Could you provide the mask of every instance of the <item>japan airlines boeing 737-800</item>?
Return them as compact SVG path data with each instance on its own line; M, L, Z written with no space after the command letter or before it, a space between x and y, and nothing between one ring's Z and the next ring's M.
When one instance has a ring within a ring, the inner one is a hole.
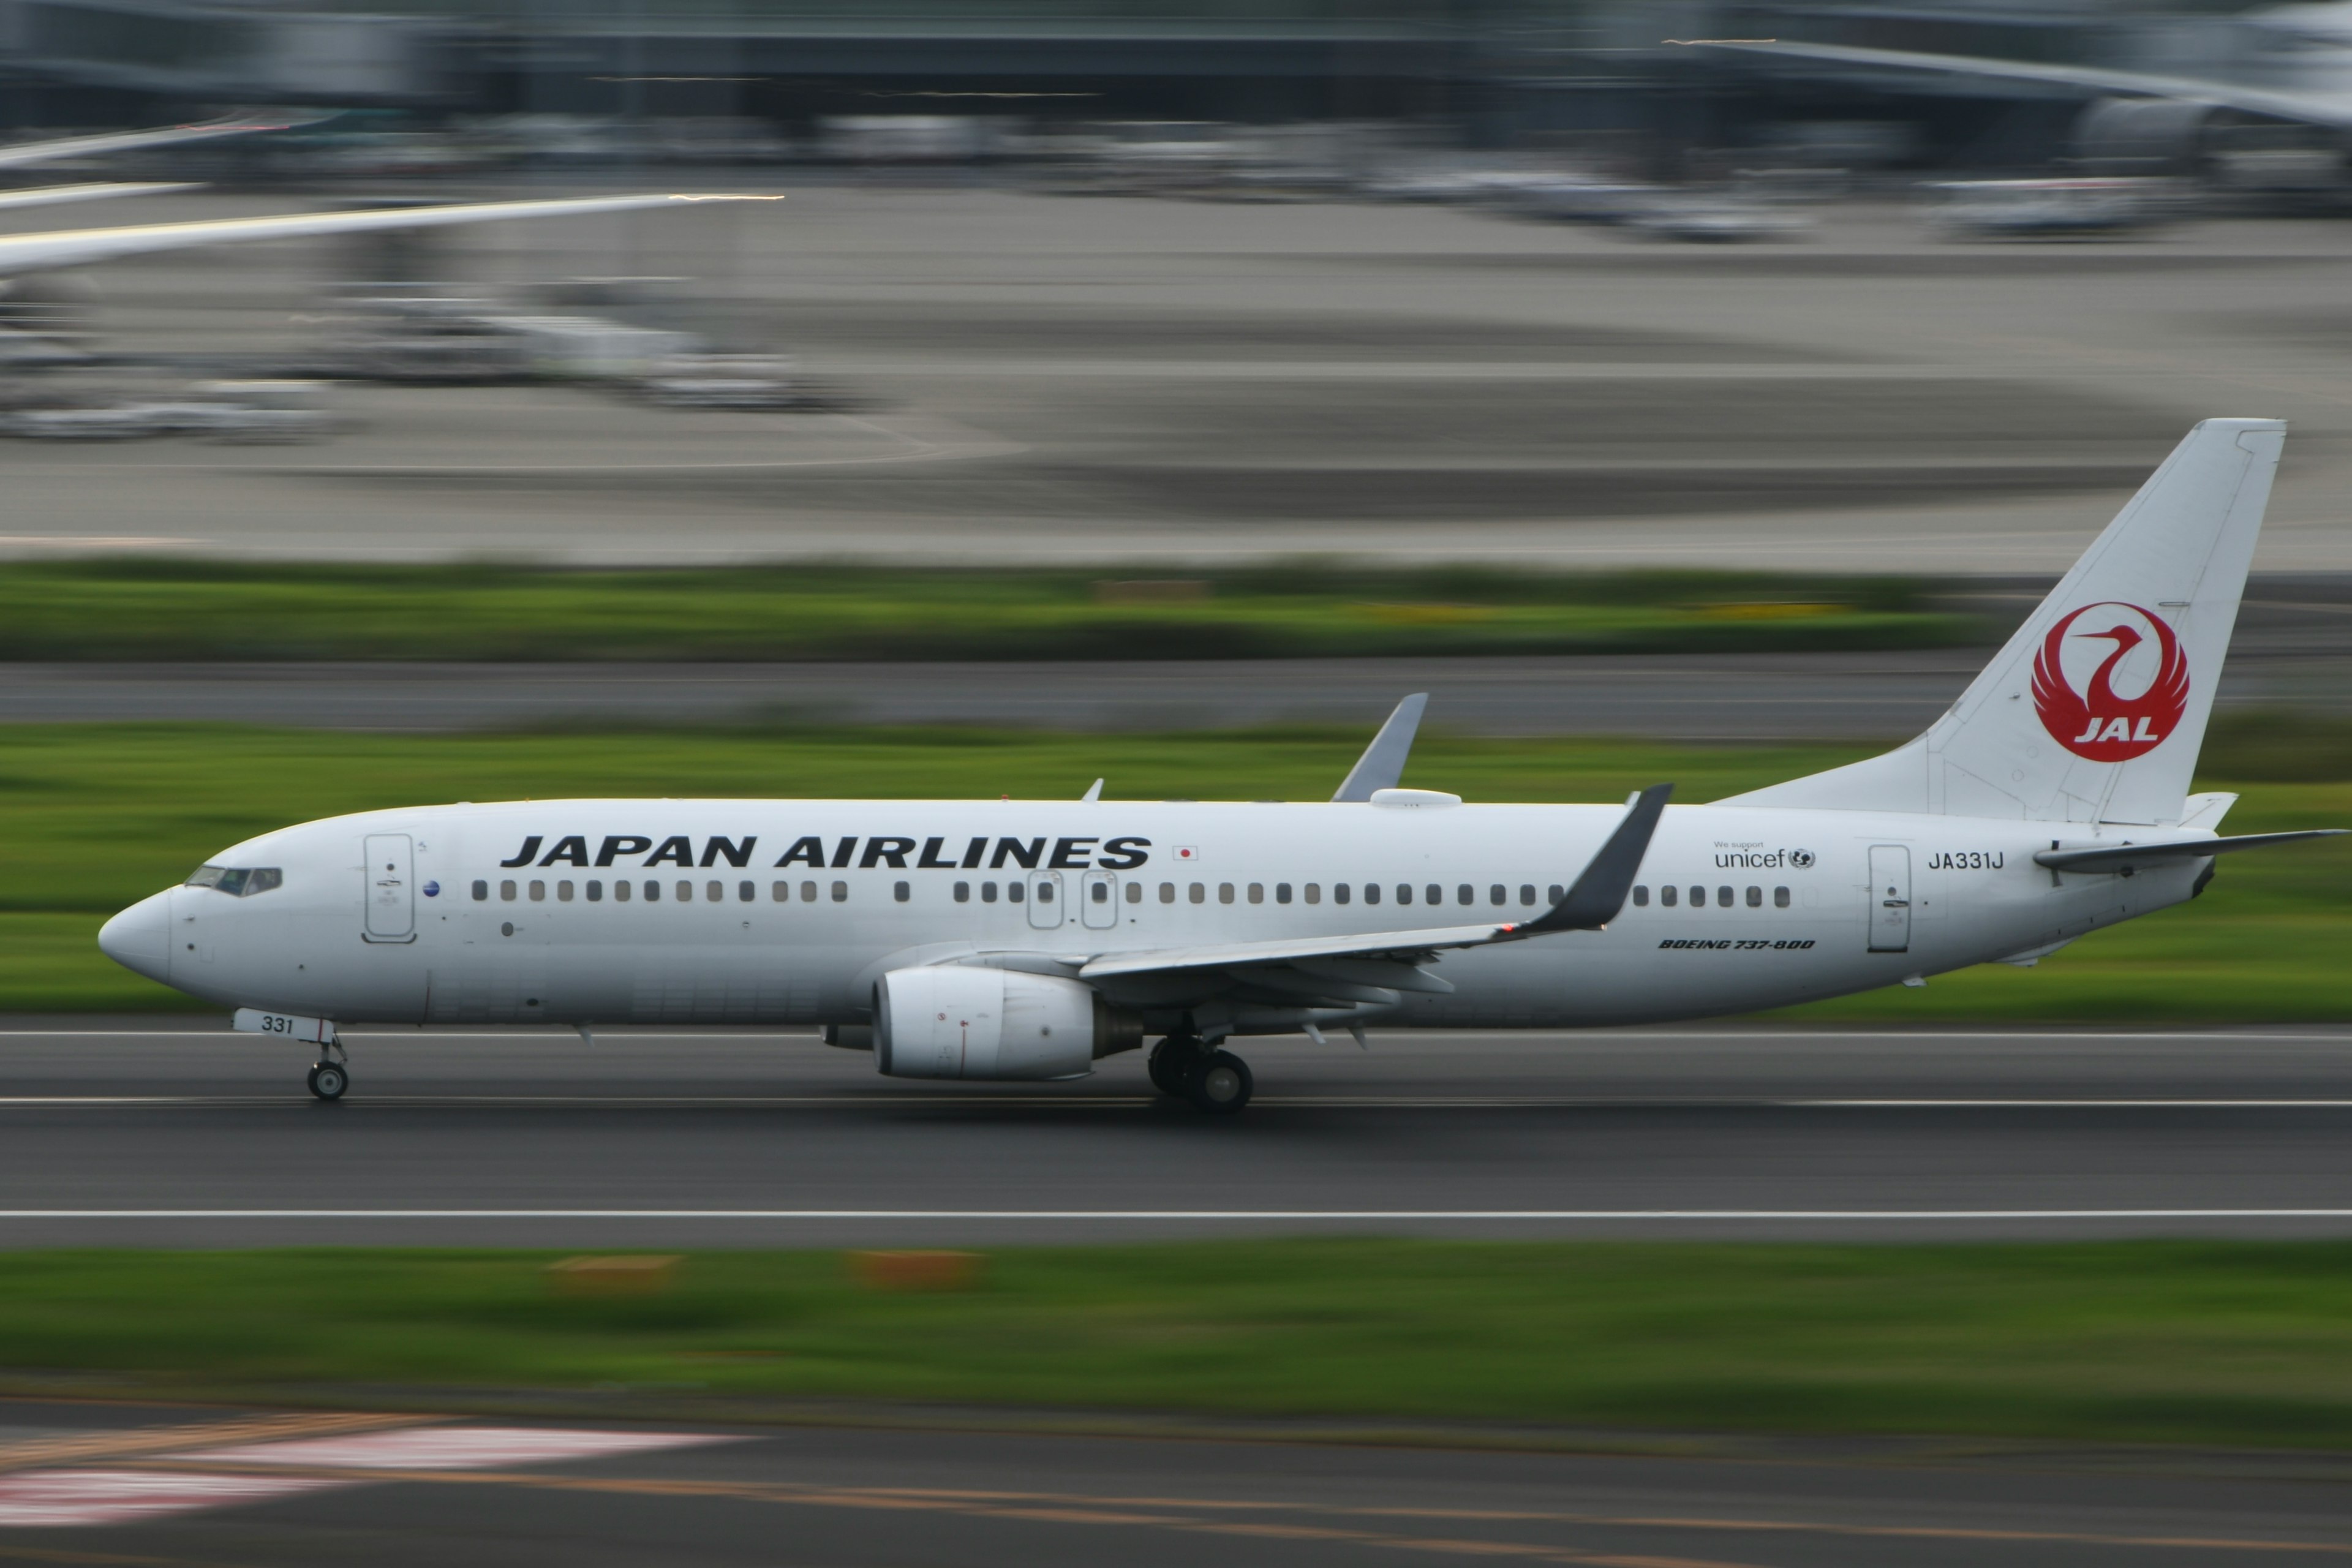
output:
M1664 784L1618 805L1480 805L1394 784L1419 707L1410 699L1329 804L1067 801L568 800L423 806L331 818L261 835L110 920L99 942L117 963L237 1013L239 1025L320 1045L310 1087L331 1100L348 1086L338 1023L824 1025L833 1044L869 1046L883 1074L976 1079L1067 1079L1154 1035L1153 1083L1210 1110L1238 1110L1252 1089L1234 1037L1387 1026L1582 1026L1692 1018L1823 998L1991 961L2028 963L2094 931L2196 897L2222 853L2319 835L2215 836L2233 796L2188 792L2284 433L2279 421L2219 418L2198 425L1945 716L1916 740L1883 756L1710 805L1668 806Z

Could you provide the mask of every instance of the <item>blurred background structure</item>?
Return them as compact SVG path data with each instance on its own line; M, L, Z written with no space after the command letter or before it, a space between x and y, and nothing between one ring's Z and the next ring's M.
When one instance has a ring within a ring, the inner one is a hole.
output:
M2297 421L2264 567L2352 570L2352 539L2336 525L2341 244L2352 106L2352 6L1626 5L1611 0L1051 0L844 5L796 0L476 6L0 0L0 119L24 140L240 114L277 129L51 163L23 180L145 179L185 187L68 209L73 221L138 223L635 187L789 192L783 205L208 249L7 279L0 304L0 432L21 438L14 553L97 546L414 560L481 551L582 563L841 555L974 562L1353 553L1608 564L2049 572L2194 417L2249 407ZM56 228L56 211L0 202L7 230Z
M516 0L464 6L414 0L363 6L257 0L7 0L0 8L6 122L21 128L145 121L193 103L232 102L349 110L355 118L265 161L316 173L436 157L677 161L965 160L1117 151L1118 163L1284 166L1303 176L1400 179L1412 155L1602 143L1654 179L1686 174L1722 158L1847 171L2076 166L2110 174L2214 174L2244 189L2313 193L2340 186L2350 23L2342 5L2055 4L1582 0L911 0L867 6L822 0ZM1700 39L1778 47L1692 47Z

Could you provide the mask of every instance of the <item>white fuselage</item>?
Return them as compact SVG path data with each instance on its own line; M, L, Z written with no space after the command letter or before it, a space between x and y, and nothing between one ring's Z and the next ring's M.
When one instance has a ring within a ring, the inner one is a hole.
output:
M435 806L335 817L260 836L216 857L221 867L277 868L282 884L245 897L190 885L155 895L110 925L110 951L135 950L141 970L207 1001L355 1022L782 1025L862 1021L882 973L978 954L1079 961L1112 952L1532 920L1549 907L1625 815L1619 805L1418 805L1076 802L584 800ZM1635 897L1609 926L1444 953L1433 966L1451 993L1407 992L1370 1022L1457 1027L1604 1025L1682 1018L1789 1005L2032 952L2191 897L2207 859L2128 875L2054 874L2032 862L2058 825L1968 817L1725 806L1669 809L1643 861ZM2119 831L2069 824L2070 845Z

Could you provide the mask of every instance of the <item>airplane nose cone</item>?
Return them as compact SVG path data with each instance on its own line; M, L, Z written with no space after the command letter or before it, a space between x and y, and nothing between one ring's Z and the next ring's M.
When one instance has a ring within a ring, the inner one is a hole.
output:
M140 974L167 984L169 980L170 936L169 891L159 893L124 910L108 921L99 932L98 942L102 952L114 962Z

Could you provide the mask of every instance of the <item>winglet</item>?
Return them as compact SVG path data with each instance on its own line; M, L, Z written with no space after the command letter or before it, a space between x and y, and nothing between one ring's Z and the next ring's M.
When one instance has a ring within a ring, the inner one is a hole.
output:
M1080 798L1082 802L1088 803L1098 802L1106 779L1097 777Z
M1601 929L1621 911L1675 785L1664 783L1643 791L1631 804L1624 818L1582 871L1559 904L1537 920L1516 929L1515 935L1531 935L1565 931Z
M1367 803L1376 790L1397 787L1429 698L1426 692L1408 695L1396 707L1330 800L1336 803Z

